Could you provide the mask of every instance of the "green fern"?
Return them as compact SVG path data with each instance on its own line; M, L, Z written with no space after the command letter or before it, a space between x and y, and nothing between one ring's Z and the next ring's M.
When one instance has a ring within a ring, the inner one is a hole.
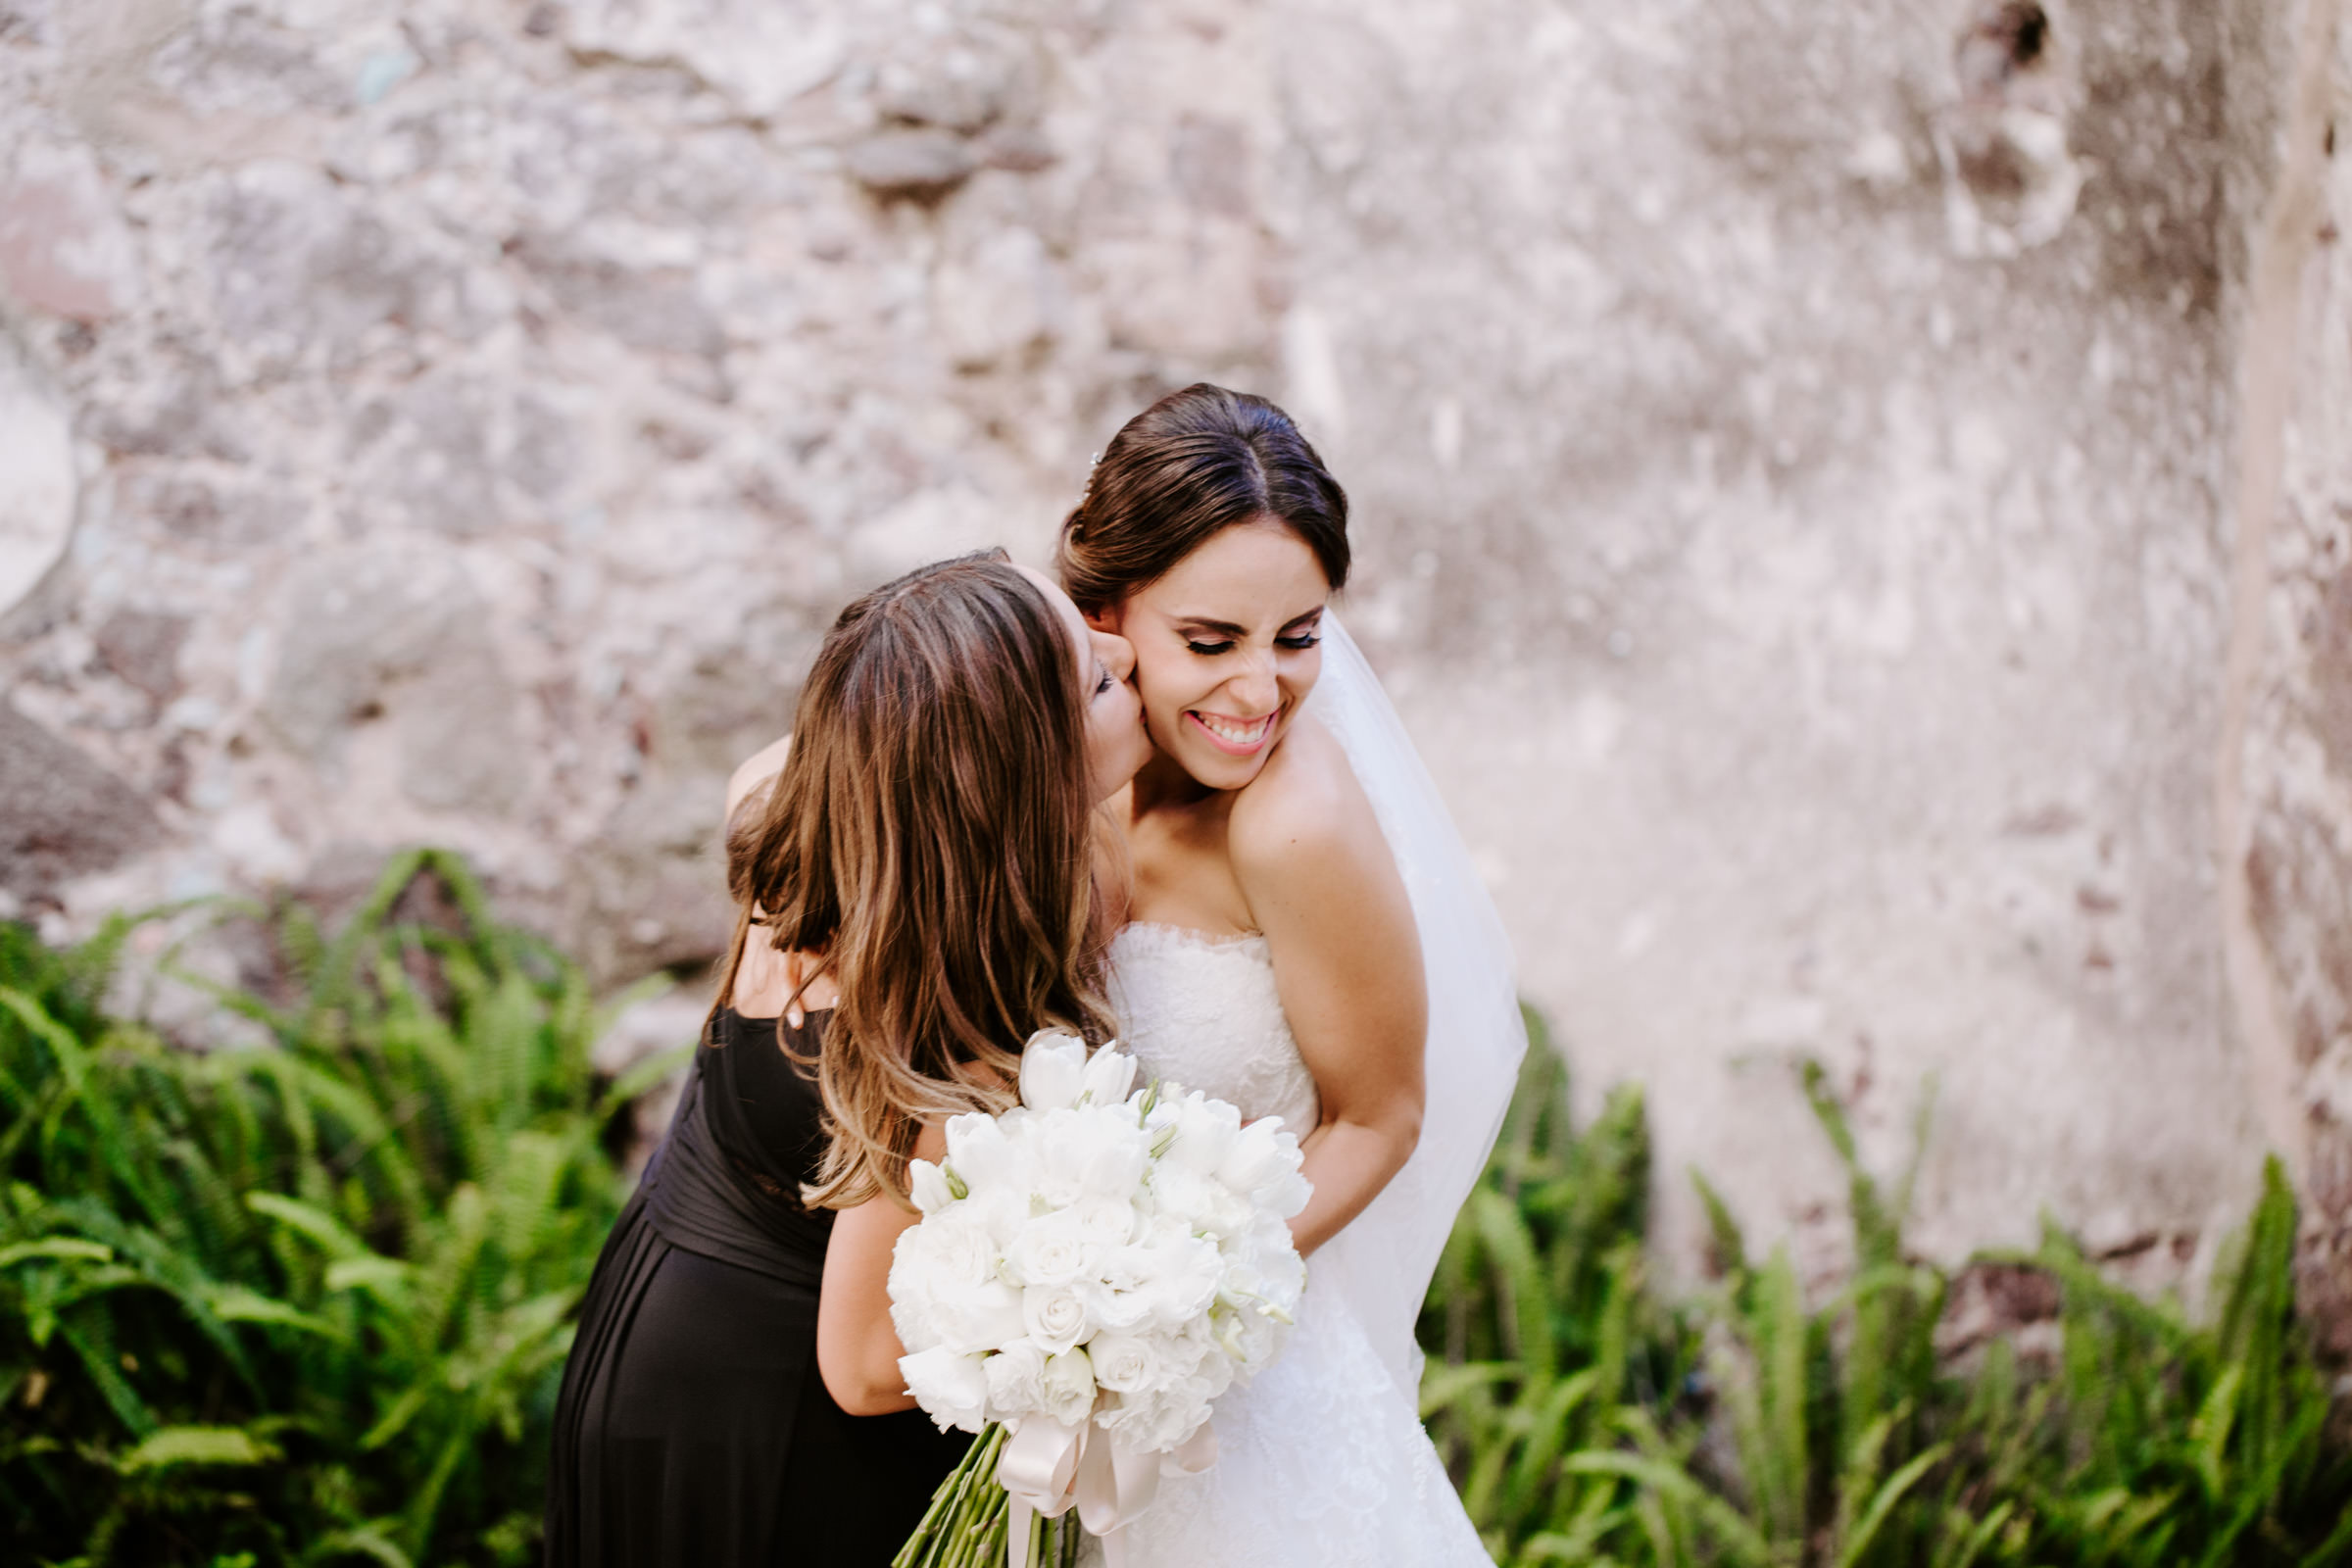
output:
M421 851L396 858L350 925L328 937L299 906L276 912L271 927L294 990L286 1001L217 990L218 1001L270 1030L269 1046L189 1054L106 1017L97 1004L129 922L117 922L82 949L52 953L18 926L0 926L0 1153L8 1180L0 1222L0 1553L10 1560L212 1564L523 1562L533 1556L545 1427L569 1332L566 1320L623 1193L602 1134L651 1073L604 1093L587 1061L600 1014L578 968L489 918L477 886L454 858ZM429 878L462 914L455 930L397 925L390 914L417 878Z
M2045 1273L2060 1292L2059 1355L2048 1365L1997 1338L1964 1370L1936 1353L1950 1280L1907 1251L1902 1235L1929 1118L1922 1102L1911 1164L1890 1187L1864 1168L1844 1114L1818 1066L1800 1063L1799 1082L1845 1175L1856 1270L1841 1292L1811 1306L1785 1251L1756 1264L1728 1203L1699 1174L1690 1173L1707 1220L1715 1289L1674 1309L1645 1291L1641 1257L1648 1154L1638 1094L1621 1090L1582 1133L1567 1118L1566 1072L1532 1017L1533 1048L1488 1176L1447 1243L1420 1326L1431 1359L1420 1394L1424 1418L1493 1553L1505 1565L1746 1563L1792 1568L1978 1568L1982 1565L2352 1563L2352 1456L2326 1437L2330 1391L2293 1315L2294 1199L2275 1161L2252 1218L2214 1281L2215 1321L2202 1327L2107 1280L2056 1230L2036 1251L1981 1259ZM1531 1275L1544 1279L1552 1307L1546 1332L1526 1288Z

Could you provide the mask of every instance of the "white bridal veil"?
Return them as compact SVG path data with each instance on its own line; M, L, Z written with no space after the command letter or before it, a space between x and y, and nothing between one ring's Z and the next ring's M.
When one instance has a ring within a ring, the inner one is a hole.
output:
M1306 706L1337 735L1370 800L1409 895L1423 949L1429 1010L1425 1110L1417 1152L1371 1204L1313 1256L1309 1270L1318 1287L1341 1293L1408 1398L1417 1385L1421 1359L1413 1335L1416 1317L1453 1220L1484 1167L1508 1103L1526 1045L1507 935L1438 791L1372 669L1335 615L1325 613L1322 672Z

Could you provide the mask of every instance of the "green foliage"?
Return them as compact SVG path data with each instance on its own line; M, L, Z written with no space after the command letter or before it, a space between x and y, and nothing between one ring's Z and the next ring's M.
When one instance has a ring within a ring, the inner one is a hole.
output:
M329 941L296 905L270 925L293 979L282 1002L222 990L218 1001L267 1030L267 1044L199 1054L105 1016L99 1004L129 921L74 952L51 953L21 926L0 925L0 1555L11 1561L259 1565L365 1558L383 1565L515 1562L534 1556L546 1433L573 1307L624 1191L600 1135L646 1075L600 1090L586 1059L601 1020L578 969L488 917L474 884L455 859L421 851L396 860L352 924ZM393 918L412 886L440 891L449 917L427 924Z
M2103 1277L2055 1228L2035 1251L1981 1259L2046 1275L2060 1299L2055 1355L2001 1338L1955 1365L1935 1346L1950 1281L1902 1246L1913 1173L1886 1190L1862 1167L1846 1120L1817 1065L1803 1068L1802 1086L1847 1175L1854 1276L1837 1297L1811 1309L1785 1251L1754 1262L1727 1204L1693 1172L1710 1227L1716 1289L1677 1310L1659 1304L1642 1278L1648 1152L1639 1093L1617 1090L1589 1128L1571 1126L1565 1069L1531 1013L1532 1052L1487 1177L1454 1230L1423 1315L1423 1415L1492 1550L1502 1564L1751 1564L1761 1568L1987 1568L1991 1565L2352 1564L2352 1455L2327 1438L2329 1389L2293 1315L2294 1200L2275 1160L2245 1233L2215 1276L2213 1322L2193 1324L2174 1301L2149 1302Z
M396 860L357 918L330 939L294 906L271 924L291 984L217 998L268 1034L262 1046L191 1053L107 1015L100 1004L131 921L62 954L0 923L0 1561L262 1568L350 1559L384 1565L521 1563L535 1554L547 1429L573 1307L623 1194L602 1141L616 1111L676 1062L674 1054L600 1088L586 1062L602 1021L576 967L492 919L460 864L423 853ZM1855 1268L1842 1292L1812 1305L1786 1253L1753 1260L1727 1204L1699 1179L1717 1282L1699 1300L1667 1305L1644 1278L1650 1152L1640 1092L1618 1089L1588 1127L1572 1124L1565 1068L1531 1016L1535 1043L1491 1166L1446 1249L1420 1329L1432 1357L1421 1395L1430 1429L1499 1562L1848 1568L2232 1564L2352 1567L2352 1458L2328 1433L2329 1388L2293 1314L2294 1200L2278 1168L2212 1283L2210 1322L2115 1286L2055 1229L2033 1251L1980 1260L2048 1279L2060 1307L2054 1340L1996 1339L1956 1363L1936 1348L1950 1280L1904 1250L1911 1182L1873 1179L1818 1068L1802 1084L1846 1173ZM440 893L445 919L400 919L413 886Z

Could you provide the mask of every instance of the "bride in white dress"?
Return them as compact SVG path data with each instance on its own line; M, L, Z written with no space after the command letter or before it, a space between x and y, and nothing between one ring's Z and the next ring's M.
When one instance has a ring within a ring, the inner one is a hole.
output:
M1166 1475L1155 1502L1118 1533L1109 1554L1125 1568L1486 1564L1490 1561L1417 1418L1414 1320L1452 1218L1485 1163L1525 1046L1501 928L1435 793L1370 671L1325 605L1348 571L1345 495L1286 416L1265 401L1200 384L1159 401L1118 432L1062 531L1063 584L1096 627L1127 638L1155 755L1112 808L1124 827L1126 922L1111 946L1113 998L1128 1046L1149 1072L1235 1102L1247 1117L1277 1115L1300 1134L1314 1199L1293 1224L1309 1275L1295 1333L1275 1366L1217 1404L1218 1463L1199 1475Z

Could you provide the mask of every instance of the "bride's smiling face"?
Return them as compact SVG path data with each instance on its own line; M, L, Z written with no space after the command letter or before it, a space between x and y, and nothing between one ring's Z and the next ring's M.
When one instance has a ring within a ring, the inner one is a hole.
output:
M1255 778L1315 684L1321 668L1320 624L1331 587L1313 551L1291 528L1270 519L1227 527L1201 544L1163 576L1093 618L1098 629L1118 632L1132 645L1146 726L1158 750L1201 785L1220 790L1240 789Z

